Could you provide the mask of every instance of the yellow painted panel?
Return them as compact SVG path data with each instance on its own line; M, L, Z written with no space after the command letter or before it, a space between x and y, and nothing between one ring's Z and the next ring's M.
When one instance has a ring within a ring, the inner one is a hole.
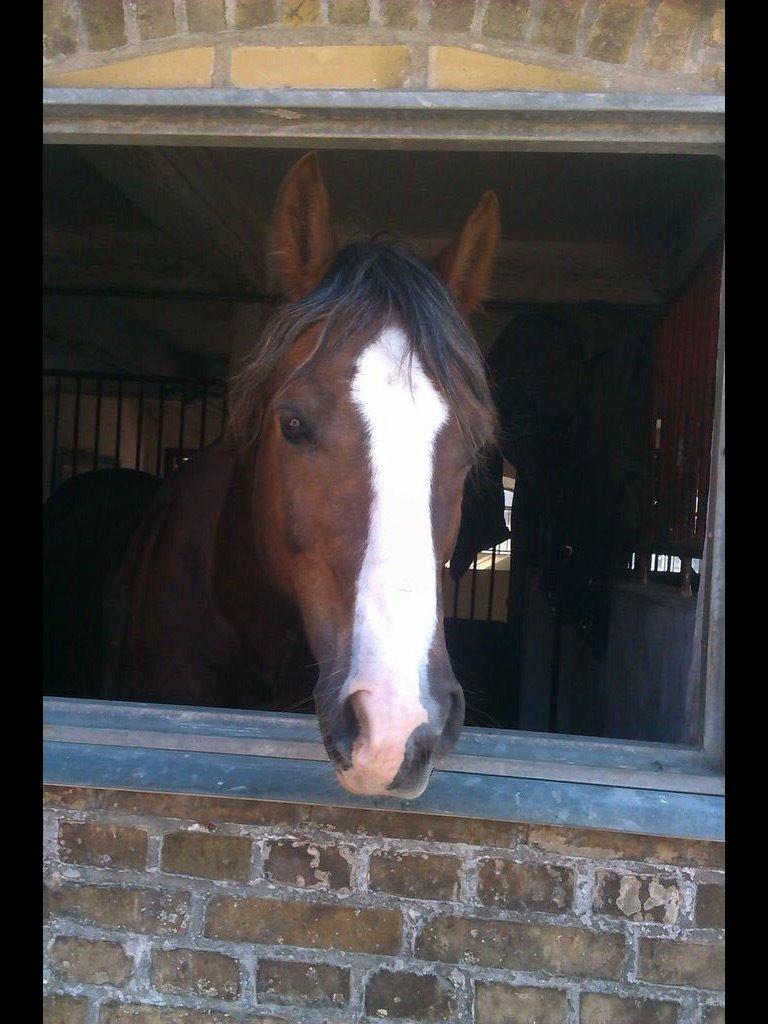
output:
M407 46L395 45L341 45L335 46L240 47L233 50L231 60L231 78L233 85L245 88L396 88L402 86L408 65L409 53Z
M437 46L430 49L430 86L437 89L472 90L495 89L517 91L601 91L602 86L599 80L591 76L473 51L458 47Z
M212 47L194 47L129 59L93 68L49 75L44 84L51 86L149 88L210 87L212 82L214 51Z

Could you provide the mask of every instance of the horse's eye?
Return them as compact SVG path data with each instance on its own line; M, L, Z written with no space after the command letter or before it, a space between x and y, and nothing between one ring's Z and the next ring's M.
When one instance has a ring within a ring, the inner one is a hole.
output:
M285 414L281 419L281 427L284 437L290 442L295 443L309 439L309 433L305 424L299 416L292 414Z

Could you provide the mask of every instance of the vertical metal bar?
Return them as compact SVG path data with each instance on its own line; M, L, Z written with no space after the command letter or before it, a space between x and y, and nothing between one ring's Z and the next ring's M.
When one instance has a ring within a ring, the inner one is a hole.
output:
M207 383L205 381L202 387L200 427L200 435L199 448L201 449L205 447L205 439L206 423L207 409L208 387Z
M557 605L554 615L553 641L550 684L550 697L548 721L548 732L557 733L559 697L562 651L563 615L561 606Z
M182 383L181 392L179 420L179 435L177 451L177 468L180 468L182 463L182 455L184 444L184 434L186 407L187 396L186 387L186 383Z
M102 390L102 378L100 375L96 381L96 398L95 415L94 438L94 449L92 465L93 470L98 470L98 463L100 440L100 426L101 412Z
M679 508L682 471L681 459L684 445L683 426L683 407L681 391L685 368L684 319L684 297L676 302L673 311L673 329L672 333L675 355L673 379L673 387L671 393L673 414L672 449L670 453L671 475L668 500L669 504L668 530L665 540L667 546L674 546L678 539Z
M692 568L690 556L684 556L681 560L681 593L685 596L691 596L692 592Z
M144 380L140 377L139 384L137 415L137 429L134 468L139 471L141 467L141 450L143 417L144 391Z
M691 535L692 546L700 556L703 552L704 532L704 521L706 516L707 496L704 480L708 478L714 406L714 389L719 311L718 306L719 284L718 276L719 262L717 258L711 263L702 285L701 300L701 343L698 347L696 430L696 458L695 473L692 483L692 500L696 503Z
M708 290L709 294L708 299L709 321L707 337L706 360L704 375L706 383L702 391L701 415L704 426L701 441L701 461L698 490L697 542L703 547L707 529L707 515L711 468L712 464L711 449L716 404L715 399L717 375L718 348L720 332L721 298L722 281L720 277L721 267L719 259L713 266Z
M645 551L637 552L636 570L638 581L639 582L644 585L648 583L649 573L650 554Z
M54 420L53 425L52 448L52 460L50 478L50 486L49 495L53 492L56 480L57 456L61 400L61 377L57 374L55 377Z
M161 462L162 454L163 429L164 403L165 395L163 382L160 382L159 389L158 414L158 433L156 463L156 477L162 477L162 466Z
M487 620L492 622L493 618L493 602L496 567L496 559L497 545L494 545L491 550L491 561L489 585L488 607Z
M665 444L668 427L664 388L667 357L666 335L663 322L656 328L654 342L654 372L653 376L654 406L652 427L653 435L652 471L648 499L648 528L644 537L643 556L649 551L661 532L661 487L664 470ZM642 582L647 582L647 561L638 562L638 574Z
M478 571L477 566L477 555L476 555L473 562L472 569L472 576L470 596L470 609L469 620L474 621L475 604L476 598L477 575Z
M698 474L700 421L699 414L699 397L702 385L701 374L702 352L705 342L706 325L702 313L702 280L700 276L692 291L692 299L690 313L690 347L687 402L688 408L686 433L688 438L688 456L686 461L684 485L685 502L684 515L685 543L686 549L691 551L694 545L696 513L695 506Z
M81 399L81 379L78 375L76 379L75 405L74 412L73 438L72 455L72 469L71 476L73 477L77 474L78 460L79 430L80 407Z
M120 468L120 462L121 441L122 423L122 379L118 378L117 383L117 408L116 435L114 465L115 468Z
M695 456L692 446L692 417L693 397L695 393L694 356L697 341L696 330L697 323L695 309L698 287L696 282L688 291L683 302L684 315L683 319L681 343L684 350L683 372L681 386L681 415L680 444L682 448L682 462L678 487L676 548L681 551L689 542L689 482L690 464Z

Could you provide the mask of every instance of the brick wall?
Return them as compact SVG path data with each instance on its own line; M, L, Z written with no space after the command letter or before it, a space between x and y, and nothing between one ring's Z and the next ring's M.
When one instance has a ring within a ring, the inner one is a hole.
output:
M719 844L430 816L248 801L49 787L45 794L45 979L47 1024L246 1024L293 1021L311 1024L382 1020L470 1024L723 1024L723 848Z
M373 0L44 0L44 58L46 82L53 86L407 88L694 92L720 92L724 84L724 5L711 0Z

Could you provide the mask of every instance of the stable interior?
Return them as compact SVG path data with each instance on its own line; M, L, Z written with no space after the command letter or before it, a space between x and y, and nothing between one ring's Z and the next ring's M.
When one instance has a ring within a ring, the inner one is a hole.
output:
M283 149L65 145L44 150L44 499L73 473L117 465L163 475L218 435L226 415L226 379L253 342L275 301L276 285L266 256L269 222L279 183L301 151ZM326 150L319 154L342 241L383 232L406 240L427 258L452 238L485 189L493 188L500 198L504 235L491 295L471 324L486 356L502 332L524 314L560 312L578 321L588 350L593 315L631 318L644 338L639 348L652 371L652 326L719 244L722 230L722 162L716 157L652 154ZM642 580L637 579L637 552L627 550L627 568L614 581L606 648L598 659L568 624L558 624L533 565L524 589L524 614L510 612L510 579L516 568L508 541L482 552L457 586L445 569L444 604L449 652L467 693L469 725L672 742L697 742L701 701L691 663L696 602L696 557L686 587L680 585L681 558L674 551L659 551ZM509 524L519 469L507 460L503 471ZM590 356L609 351L613 335L605 326Z

